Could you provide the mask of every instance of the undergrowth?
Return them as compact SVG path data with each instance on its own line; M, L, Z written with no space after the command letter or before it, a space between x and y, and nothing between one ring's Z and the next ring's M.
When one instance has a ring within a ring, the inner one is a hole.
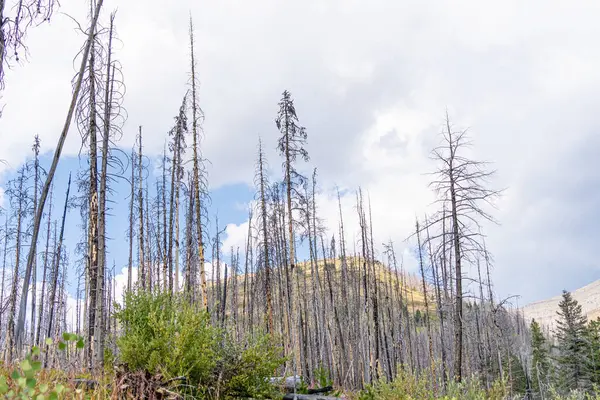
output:
M46 400L73 399L208 399L233 399L248 398L257 399L282 398L282 392L269 381L286 362L280 344L282 339L263 333L257 333L252 338L238 341L234 333L222 327L213 325L207 312L181 296L140 292L125 295L124 306L117 309L115 315L122 331L117 341L117 353L107 352L104 373L94 374L83 368L83 349L88 345L81 336L65 332L60 341L47 340L43 350L36 346L13 368L0 367L0 394L2 398ZM499 380L486 389L475 375L459 383L451 381L446 384L431 381L426 374L417 376L402 370L393 381L379 380L358 392L342 394L341 388L335 388L331 395L339 395L352 400L436 400L488 400L522 399L524 395L510 394L508 382ZM543 400L600 400L600 396L594 396L574 391L565 396L550 388ZM321 366L314 371L315 383L319 387L333 386L329 372ZM60 367L51 369L41 368L45 363ZM94 385L86 386L87 380L74 378L89 378ZM305 386L298 388L298 393L309 391ZM533 392L530 399L541 398Z
M279 340L269 335L260 333L240 343L225 329L211 325L208 313L182 296L174 296L167 294L151 294L140 291L136 293L131 292L126 295L123 308L117 311L116 316L125 331L117 341L120 359L130 371L146 371L152 374L160 374L167 381L179 382L169 389L209 399L252 397L253 398L267 398L275 394L273 388L268 379L285 361ZM184 377L184 382L176 379Z

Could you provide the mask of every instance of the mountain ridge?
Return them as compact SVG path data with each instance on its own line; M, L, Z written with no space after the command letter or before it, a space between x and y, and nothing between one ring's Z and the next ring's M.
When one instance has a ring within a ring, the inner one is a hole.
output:
M562 294L553 297L528 304L522 308L525 319L529 322L533 319L552 331L556 326L556 321L558 317L556 312L559 310L558 305L562 298ZM599 279L577 289L571 292L572 296L582 307L582 311L589 321L600 317L600 279Z

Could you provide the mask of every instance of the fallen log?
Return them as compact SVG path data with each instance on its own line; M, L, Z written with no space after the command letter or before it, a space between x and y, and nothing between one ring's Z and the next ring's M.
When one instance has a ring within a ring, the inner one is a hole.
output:
M307 394L320 394L329 392L333 390L333 387L331 386L327 386L322 388L309 389L307 390Z
M339 397L335 397L327 396L316 394L299 394L287 393L283 398L283 400L337 400L341 399Z

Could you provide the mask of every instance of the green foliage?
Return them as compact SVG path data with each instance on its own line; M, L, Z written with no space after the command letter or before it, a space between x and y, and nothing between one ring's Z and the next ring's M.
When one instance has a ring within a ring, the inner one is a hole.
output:
M549 392L548 400L600 400L600 392L595 387L592 393L587 393L582 390L577 389L569 392L565 394L561 394L555 387L550 387Z
M115 363L116 358L111 349L107 347L105 347L104 352L104 367L105 371L110 372L111 372Z
M381 381L369 386L358 395L358 400L395 400L399 399L412 400L422 399L429 400L437 399L450 400L482 400L486 399L493 400L501 400L506 398L507 394L506 382L496 381L492 386L489 391L486 391L479 380L475 377L467 379L460 383L450 381L445 392L438 382L432 382L425 373L419 377L402 370L392 382Z
M382 380L372 385L367 386L359 395L359 400L376 400L409 399L433 399L434 394L430 389L429 383L423 375L419 378L411 374L401 370L396 378L391 382L387 382Z
M7 399L23 399L48 400L72 398L74 395L69 387L57 381L49 382L42 382L40 376L42 369L42 363L40 360L42 353L40 347L34 346L18 366L14 368L10 374L0 374L0 395ZM83 343L83 339L77 335L66 333L62 335L64 341L59 342L58 349L63 351L69 348L68 343L71 342ZM48 346L52 345L52 340L47 338L46 343ZM79 394L82 390L76 390Z
M532 384L534 392L539 393L544 390L544 386L548 379L550 371L550 364L549 347L538 323L533 319L530 326L531 332L532 360L532 369L531 374Z
M131 371L146 371L152 374L161 374L168 379L180 376L185 376L190 386L194 386L203 398L212 397L222 398L240 396L259 398L266 396L272 389L267 379L285 360L281 356L282 350L268 336L260 335L243 344L237 343L221 329L211 326L208 314L182 297L165 294L152 294L140 291L136 293L127 293L123 308L117 311L116 316L124 328L124 333L117 341L121 359Z
M563 298L559 304L560 311L556 311L560 318L557 322L556 336L559 355L557 358L558 368L558 385L562 392L567 394L570 390L581 389L588 389L591 385L587 368L589 364L589 347L586 343L586 319L582 312L582 308L569 292L563 290Z
M422 319L423 319L421 311L417 309L414 315L414 320L416 325L421 325Z
M596 385L600 385L600 318L589 322L585 334L587 344L590 348L589 350L590 356L588 360L588 369L591 382Z
M272 393L273 388L268 379L278 367L286 361L281 355L281 349L274 344L268 335L260 335L242 346L230 339L225 342L219 355L218 367L215 371L214 377L224 381L224 392L229 396L260 398Z
M521 361L518 357L511 353L510 357L504 357L502 360L503 368L508 377L507 383L510 389L511 393L525 394L527 389L527 376L525 370Z
M218 332L209 325L209 319L206 313L197 310L187 302L180 298L173 298L165 294L151 295L141 291L137 293L128 293L125 298L124 308L118 311L116 315L125 328L125 333L116 341L119 347L121 360L132 370L145 370L151 373L161 373L168 377L185 376L193 382L207 382L216 366L218 337Z
M315 369L314 374L315 380L317 384L321 387L333 386L333 382L331 378L330 377L330 371L322 365Z

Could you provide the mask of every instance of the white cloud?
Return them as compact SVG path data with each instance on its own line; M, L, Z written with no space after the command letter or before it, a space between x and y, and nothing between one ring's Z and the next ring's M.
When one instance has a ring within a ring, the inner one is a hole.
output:
M232 270L231 265L227 257L227 259L220 260L219 268L220 278L222 283L225 275L225 271L227 270L228 277L232 275ZM214 280L216 280L216 274L217 270L215 266L216 261L213 263L209 262L205 262L205 273L208 281L212 281L214 275Z
M115 299L117 303L122 304L124 293L126 292L128 284L128 278L129 274L128 271L128 267L124 267L114 278L116 283L115 288ZM132 285L136 284L138 277L138 268L134 267L132 269Z
M222 249L225 254L229 255L232 247L234 252L236 252L238 248L243 253L246 246L246 242L248 234L248 227L249 223L247 221L239 225L235 224L228 224L225 231L226 237L223 242Z
M496 276L500 292L525 292L529 300L557 293L566 280L577 286L595 272L593 246L576 233L584 215L598 207L585 203L576 211L566 193L580 193L577 199L597 198L578 189L595 187L597 176L586 172L596 162L595 155L577 156L593 145L600 123L596 113L600 90L600 54L594 40L600 33L596 18L600 7L596 1L581 1L573 8L560 1L506 1L492 5L466 0L456 2L334 1L287 2L264 0L252 4L238 0L206 4L185 0L164 8L159 1L128 0L119 4L117 26L123 44L115 53L123 63L127 89L126 106L129 116L121 146L131 147L139 124L144 126L145 152L160 155L187 82L187 18L190 10L195 19L201 103L206 115L203 154L213 162L209 168L211 188L230 183L252 183L257 135L261 135L271 165L279 172L280 159L275 152L276 129L273 122L280 93L287 87L294 94L300 120L308 128L311 165L317 165L323 194L319 196L319 206L330 227L337 230L338 213L334 185L352 190L342 200L349 241L357 230L353 190L360 186L371 196L376 243L393 239L399 245L413 228L415 215L422 216L432 198L424 173L433 170L427 158L447 105L457 127L471 127L476 146L474 156L496 162L499 173L496 185L509 187L496 212L502 227L489 227L489 246L496 255ZM34 132L42 138L42 151L53 150L68 107L73 71L71 60L83 41L70 20L57 14L52 24L34 29L29 36L30 62L7 73L6 106L0 125L0 156L14 168L29 155ZM243 246L244 224L228 226L224 248ZM82 20L87 10L80 1L64 0L61 9ZM80 147L78 131L72 129L64 153L76 154ZM568 231L555 225L556 216L567 216L565 224L579 224ZM535 290L520 281L536 278ZM118 2L106 0L107 14ZM588 237L598 237L598 229L587 232ZM582 274L568 272L572 266Z

